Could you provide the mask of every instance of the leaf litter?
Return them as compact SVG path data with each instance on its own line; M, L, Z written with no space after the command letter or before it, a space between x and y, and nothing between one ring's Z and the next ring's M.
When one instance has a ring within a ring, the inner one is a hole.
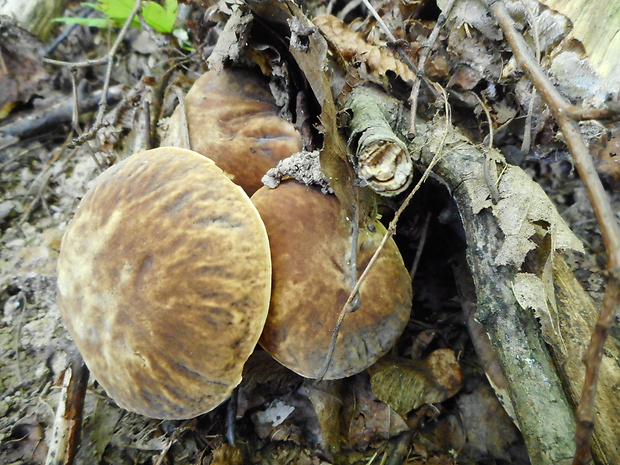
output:
M4 308L2 332L3 362L2 389L4 393L1 455L7 464L25 460L42 464L46 445L41 439L51 424L58 394L52 383L60 374L72 347L60 323L54 296L55 257L60 237L80 197L97 170L89 154L83 151L54 171L53 182L43 195L44 202L18 230L14 227L32 194L27 191L43 165L40 160L1 175L14 188L3 190L8 213L2 217L3 235L1 289ZM478 419L473 412L502 410L486 384L460 386L458 382L447 387L438 381L443 377L460 379L459 361L476 364L471 346L463 341L463 327L454 306L457 299L454 289L444 284L439 313L433 314L422 300L415 299L416 315L412 324L418 331L408 330L395 350L405 357L421 336L420 327L432 327L434 336L423 344L427 356L446 350L451 361L433 375L425 361L414 360L431 385L425 389L432 393L438 389L445 394L419 394L418 400L399 405L421 380L407 370L411 360L393 365L401 386L389 390L387 381L376 381L382 362L371 369L369 378L361 374L347 381L337 402L348 408L344 428L335 428L345 434L346 463L356 463L382 452L389 442L411 428L420 435L412 444L409 463L469 463L481 457L510 460L508 450L520 441L507 420L496 425L495 431L511 430L492 439L476 433L476 423L491 421ZM554 308L548 265L556 250L582 248L543 190L520 170L509 167L499 173L500 202L493 204L484 185L479 186L479 209L491 208L498 218L506 239L496 263L521 268L543 240L552 243L535 272L524 271L515 275L514 288L521 306L536 311L541 319ZM254 463L321 463L331 451L328 443L313 439L329 421L334 413L313 408L308 386L301 388L303 381L293 374L288 382L277 383L275 373L265 375L262 382L253 384L251 375L245 382L246 407L237 411L238 424L246 441L257 441L244 449ZM180 427L179 423L150 421L118 410L93 383L88 394L83 444L93 444L92 449L83 447L77 463L146 463L158 459L171 432ZM196 463L197 458L214 463L240 463L238 450L212 438L224 435L224 407L190 424L188 433L171 445L168 454L177 463ZM233 8L230 37L217 45L229 44L217 60L222 64L243 56L251 28L251 13ZM410 75L394 64L394 53L388 53L374 66L356 32L354 60L366 61L370 72L382 76L393 73L409 80ZM323 113L318 132L334 131L338 118L335 107L330 108L331 84L323 83L319 93L313 89ZM505 86L493 60L483 62L470 88L488 81ZM437 264L430 257L416 281L423 287L437 285ZM292 422L284 435L275 437L276 428L293 417L297 409L299 424L306 424L314 409L315 425L305 430ZM328 66L326 50L318 62L307 55L300 59L307 70ZM404 249L415 249L415 230L397 235ZM429 243L424 255L441 256L442 242L438 239ZM450 56L449 67L464 50L445 48L437 56ZM463 21L481 29L487 38L499 40L496 29ZM565 181L547 174L542 183L565 189ZM311 35L303 24L296 26L301 45ZM447 205L432 199L428 207L438 215ZM443 429L451 431L451 440L443 443L435 435ZM544 176L545 172L535 162L529 161L530 170ZM431 228L436 235L448 234L437 221ZM106 149L112 153L124 142L122 136ZM578 229L593 247L592 231ZM479 369L467 374L482 383L483 377ZM555 193L556 198L568 203L572 194ZM416 213L409 213L402 222L415 224ZM262 434L253 429L253 424L272 427ZM522 111L512 102L497 100L517 112ZM312 45L307 52L298 48L299 57L314 52ZM454 395L459 409L445 401ZM554 332L558 324L552 317L548 324ZM426 195L435 196L440 187L436 186ZM452 453L455 446L462 447L462 455ZM486 38L477 38L487 51ZM14 154L11 163L22 164ZM572 221L589 221L580 215ZM417 21L408 18L410 29ZM260 362L257 367L268 367L267 362ZM387 218L391 210L382 206ZM514 144L508 135L505 145Z

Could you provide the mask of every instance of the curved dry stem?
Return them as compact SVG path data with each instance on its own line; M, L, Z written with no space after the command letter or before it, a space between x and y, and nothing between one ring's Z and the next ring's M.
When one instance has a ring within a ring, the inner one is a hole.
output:
M317 377L318 380L322 380L328 369L332 359L335 348L338 335L342 324L347 313L349 313L353 303L363 283L379 256L387 241L395 234L397 225L400 217L413 198L430 174L433 168L441 158L451 122L451 110L444 90L444 97L446 117L446 125L443 137L439 146L440 148L435 154L432 160L417 183L399 207L389 225L387 231L363 272L357 280L351 292L340 313L336 324L332 332L332 336L325 360L321 369Z

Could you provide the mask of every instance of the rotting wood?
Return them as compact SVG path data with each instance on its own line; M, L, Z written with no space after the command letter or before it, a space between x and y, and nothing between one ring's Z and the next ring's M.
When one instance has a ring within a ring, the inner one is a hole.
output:
M487 1L487 8L499 23L517 61L534 85L541 97L550 108L569 148L573 162L583 183L599 227L607 255L608 280L602 306L593 329L584 358L586 370L581 397L577 410L578 421L575 436L576 449L572 465L584 465L590 463L592 457L590 444L594 427L597 422L594 405L599 377L599 371L607 338L620 306L620 228L606 192L598 176L592 159L588 151L577 124L570 116L570 104L552 84L544 72L533 57L524 39L518 31L507 9L502 1Z
M572 404L578 404L584 379L584 368L581 358L567 355L583 353L589 342L590 330L595 324L599 312L561 256L556 256L553 262L553 273L558 307L562 309L563 314L560 319L560 333L568 351L554 351L552 355L556 363L563 381L568 389ZM593 446L596 458L605 465L620 464L620 442L618 438L620 434L620 400L617 392L620 379L620 368L617 363L620 358L620 347L608 340L600 368L599 383L596 401L596 424L594 425Z
M568 17L572 22L572 35L583 44L587 54L599 73L604 77L605 85L611 87L620 85L620 76L617 71L620 64L620 35L617 31L620 27L620 4L615 0L537 0L542 4Z
M547 349L540 325L533 313L521 309L510 283L519 270L517 266L497 265L496 260L505 237L491 208L480 208L480 189L485 189L484 174L485 154L455 130L451 130L445 149L445 153L434 171L451 190L460 212L467 235L468 248L467 258L476 286L478 306L475 318L483 324L495 348L508 384L507 388L516 411L517 422L525 438L532 463L542 464L570 463L574 452L573 436L576 425L573 410L563 390L562 381L570 378L571 392L579 389L579 379L574 379L575 373L567 368L580 365L580 354L584 351L574 334L589 335L589 325L596 316L596 311L590 313L590 319L576 316L562 293L576 294L587 302L589 298L574 278L557 277L556 285L569 286L558 288L556 299L563 319L561 336L566 342L569 350L563 351L558 341L558 350L554 351L555 363ZM436 121L430 124L421 120L415 124L419 129L417 138L408 144L411 155L421 168L425 167L434 155L434 149L443 133L443 123ZM407 113L402 104L375 88L355 88L351 98L382 99L384 115L398 127L403 141L407 133L408 123ZM620 463L620 457L615 447L618 430L614 422L605 423L595 430L595 455L603 464ZM618 407L613 383L620 375L620 369L608 363L597 402L610 412L597 411L600 417L612 415Z

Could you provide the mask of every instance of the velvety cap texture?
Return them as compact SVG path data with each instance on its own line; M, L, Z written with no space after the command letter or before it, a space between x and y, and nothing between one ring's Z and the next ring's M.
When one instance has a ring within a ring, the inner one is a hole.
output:
M133 155L104 172L83 199L64 236L58 264L58 299L65 324L93 375L112 398L123 408L154 418L171 419L190 418L211 410L228 398L235 386L239 384L244 363L255 347L266 319L270 294L271 266L267 234L258 213L243 190L234 184L210 159L185 149L160 148Z
M279 110L271 94L267 80L256 71L241 69L228 69L218 73L213 71L207 72L198 79L186 95L184 103L187 129L183 129L181 107L177 107L170 119L168 132L161 144L189 148L210 158L250 195L262 186L261 179L269 169L275 167L279 161L302 149L301 137L293 125L279 116ZM179 136L189 131L190 147L185 147L185 143Z
M319 189L305 186L290 179L274 189L264 187L255 193L252 199L260 213L268 232L273 262L273 283L271 304L267 321L260 343L276 360L304 377L317 378L323 365L338 317L357 279L363 272L386 232L385 228L377 221L368 229L361 230L358 237L357 270L351 266L352 246L351 222L345 218L341 205L335 196L322 194ZM355 312L347 314L341 327L332 359L324 379L338 379L361 372L392 348L409 320L412 297L411 279L396 245L390 238L360 288L361 304Z

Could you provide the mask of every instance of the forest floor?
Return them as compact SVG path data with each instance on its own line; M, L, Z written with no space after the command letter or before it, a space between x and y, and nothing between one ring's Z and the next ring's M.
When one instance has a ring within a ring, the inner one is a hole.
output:
M258 347L248 363L234 412L229 402L193 420L173 421L154 420L119 409L92 378L88 385L83 412L84 424L76 464L330 463L530 464L523 439L497 399L474 348L455 279L455 264L464 256L465 244L462 227L444 219L454 208L449 191L434 179L425 184L401 217L395 238L407 267L411 270L419 248L423 247L413 278L414 297L411 321L390 355L415 361L413 370L424 374L426 381L418 387L419 405L403 413L378 398L368 370L325 387L286 370ZM114 58L111 86L121 106L111 105L103 129L84 145L69 149L68 144L75 136L69 112L32 131L9 136L2 128L47 110L57 103L71 103L74 78L82 97L101 89L106 66L78 67L74 77L67 66L42 65L26 56L9 63L14 81L21 80L23 89L2 103L15 103L0 122L0 303L3 309L0 327L0 462L7 464L46 464L61 396L63 375L77 353L62 321L56 297L56 263L63 235L81 199L101 170L149 145L162 127L148 125L171 113L177 103L171 85L186 90L203 71L229 13L223 2L209 8L184 5L188 20L179 27L189 34L184 41L136 28L129 30ZM506 51L490 53L490 40L473 28L467 38L470 48L459 47L454 27L441 34L427 72L431 78L452 90L453 123L478 144L489 131L485 113L473 93L481 94L493 112L497 148L541 185L570 228L585 246L585 254L570 254L569 265L598 307L604 291L605 251L592 209L551 117L540 107L534 107L531 147L524 153L520 148L528 102L521 100L521 81L501 74ZM106 55L119 29L100 29L78 26L47 57L74 63ZM599 132L589 140L617 214L620 210L620 169L613 155L620 145L618 124L594 123L586 130ZM397 38L412 41L432 30L438 11L431 1L417 11L407 2L385 2L379 11L390 21ZM362 4L348 11L333 9L349 22L356 18L357 28L373 40L382 40ZM332 396L330 388L338 391L340 414L320 412L318 399ZM381 211L386 222L403 199L403 195L387 199ZM87 130L95 115L96 103L77 122L80 131ZM308 2L309 17L326 11L326 2ZM232 429L225 418L234 415L235 448L225 439ZM324 433L337 423L337 447ZM620 331L616 323L610 341L620 348ZM75 7L65 15L78 17L85 7ZM0 73L0 89L12 89ZM23 35L18 41L36 40Z

